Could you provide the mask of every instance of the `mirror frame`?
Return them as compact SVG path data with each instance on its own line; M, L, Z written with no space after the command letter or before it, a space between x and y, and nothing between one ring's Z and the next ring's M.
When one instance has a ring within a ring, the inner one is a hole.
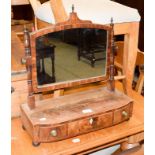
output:
M112 46L112 38L113 36L112 27L110 26L98 24L95 24L90 21L86 20L80 20L75 12L71 12L73 13L70 13L70 18L66 22L62 22L40 30L30 33L29 39L30 43L31 64L31 76L33 92L36 93L49 91L54 90L62 89L79 85L97 82L102 81L108 81L109 79L109 75L110 61ZM84 79L80 79L68 81L61 82L55 83L47 84L40 86L38 85L37 78L36 56L36 39L41 36L51 33L62 31L63 30L74 29L76 28L92 28L106 30L107 32L107 45L106 49L107 49L106 53L107 55L106 60L106 64L105 75L103 76L97 76Z

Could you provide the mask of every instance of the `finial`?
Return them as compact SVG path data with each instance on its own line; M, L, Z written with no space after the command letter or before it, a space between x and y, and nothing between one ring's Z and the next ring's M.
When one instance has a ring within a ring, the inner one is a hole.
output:
M28 30L26 25L24 24L23 28L24 26L24 32L27 32Z
M72 12L74 12L74 4L72 4Z
M113 26L114 25L113 21L113 17L111 17L111 24L109 25Z

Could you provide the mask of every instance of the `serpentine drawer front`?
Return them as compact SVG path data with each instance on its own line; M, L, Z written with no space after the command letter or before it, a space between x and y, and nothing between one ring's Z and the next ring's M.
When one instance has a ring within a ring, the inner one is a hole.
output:
M117 124L124 121L129 119L130 117L130 109L131 105L128 105L126 106L114 111L114 124Z
M74 122L69 122L62 125L58 125L54 127L48 126L41 126L39 132L39 137L38 137L41 141L46 142L61 140L68 137L68 138L71 137L86 133L111 126L122 122L128 120L130 116L130 109L132 105L130 104L128 105L117 110L116 110L102 114L97 115L88 117L83 119L72 121Z
M67 123L67 121L65 124L56 126L55 127L45 126L41 126L39 132L39 139L44 142L51 141L55 141L63 139L69 137L67 138L75 136L85 133L86 133L111 126L122 122L129 119L130 115L130 109L132 105L130 104L128 105L117 110L116 110L102 114L101 114L94 116L90 117L92 116L86 118Z
M84 119L69 123L68 126L68 136L73 136L78 135L82 133L86 133L94 130L100 129L106 127L112 126L112 112L108 112L110 113L102 114L97 116L89 117Z
M48 127L40 127L39 134L39 139L44 142L51 141L60 140L65 138L66 136L67 138L67 126L65 123L65 125L54 127L46 126Z

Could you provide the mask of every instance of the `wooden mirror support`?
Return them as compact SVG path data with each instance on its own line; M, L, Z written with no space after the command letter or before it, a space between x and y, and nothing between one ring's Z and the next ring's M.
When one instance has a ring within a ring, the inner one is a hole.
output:
M94 24L90 21L80 20L77 15L74 11L70 15L69 20L65 22L59 23L50 27L34 32L30 34L26 28L24 31L25 42L26 60L26 64L28 79L28 89L29 93L28 97L27 104L21 105L21 117L23 126L31 136L33 140L33 145L38 146L42 142L52 142L57 141L76 136L93 131L101 129L115 125L128 120L132 115L133 100L116 90L115 91L114 72L114 41L113 37L114 33L113 28L113 22L111 18L111 25L109 26ZM76 28L96 28L106 30L108 33L108 38L106 65L106 72L105 76L93 77L86 79L80 79L76 80L45 85L45 86L38 87L37 79L36 62L36 50L35 40L36 38L49 33L61 31L62 30L74 29ZM38 93L51 90L56 90L73 86L78 85L100 81L104 81L108 82L108 87L100 88L92 90L81 92L76 93L69 95L62 96L58 98L49 99L41 101L35 101L35 94Z
M28 98L27 102L30 109L34 109L35 107L35 98L33 89L32 84L32 72L31 57L30 42L30 38L29 33L27 28L25 28L24 31L24 38L25 52L26 66L27 72L27 76L28 82L27 80L28 86Z

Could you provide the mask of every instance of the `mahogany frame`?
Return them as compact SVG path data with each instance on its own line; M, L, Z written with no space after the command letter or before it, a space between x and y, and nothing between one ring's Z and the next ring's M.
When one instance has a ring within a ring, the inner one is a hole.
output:
M31 57L32 75L32 83L33 91L36 93L47 91L56 90L60 89L65 88L76 86L78 85L91 83L101 81L108 81L109 79L109 73L110 59L111 47L112 31L112 26L110 26L95 24L90 21L84 20L80 20L75 12L72 12L68 21L56 24L40 30L34 32L30 34L30 45ZM36 38L45 35L49 33L56 32L69 29L73 29L74 28L91 28L102 29L107 31L108 39L107 44L108 42L107 48L106 71L106 75L104 76L93 77L85 79L82 79L70 81L66 81L57 83L47 84L43 86L38 86L37 77L36 58Z

